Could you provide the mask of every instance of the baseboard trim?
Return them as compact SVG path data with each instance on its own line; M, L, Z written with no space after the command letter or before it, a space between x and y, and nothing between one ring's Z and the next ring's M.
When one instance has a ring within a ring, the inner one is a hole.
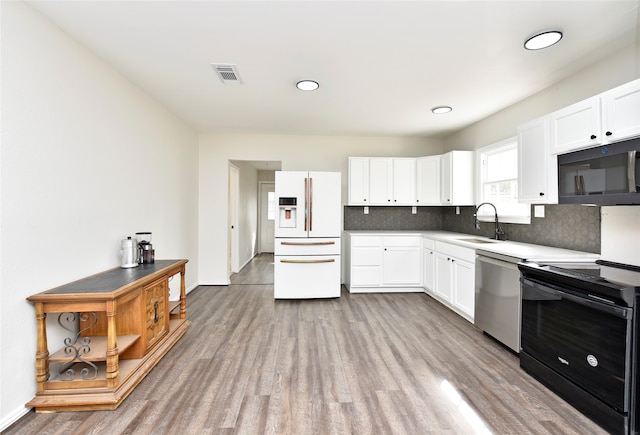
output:
M0 432L1 432L7 429L21 418L32 410L32 408L23 406L23 407L18 408L11 413L4 417L0 422Z

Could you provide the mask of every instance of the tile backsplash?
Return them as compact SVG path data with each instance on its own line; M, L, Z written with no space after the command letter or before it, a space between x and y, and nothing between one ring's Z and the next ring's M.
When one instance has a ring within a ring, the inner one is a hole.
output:
M600 207L576 205L545 205L545 218L532 217L530 225L518 224L501 224L508 240L564 248L600 254ZM456 214L456 207L417 207L417 214L411 214L411 207L369 207L369 214L363 214L363 207L344 206L344 230L408 230L412 231L429 230L441 230L493 237L494 222L482 222L480 231L475 229L473 216L474 206L460 207L460 214Z

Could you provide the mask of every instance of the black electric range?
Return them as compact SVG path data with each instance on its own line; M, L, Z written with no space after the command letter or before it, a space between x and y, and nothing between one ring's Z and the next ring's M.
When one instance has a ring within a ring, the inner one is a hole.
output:
M640 427L640 388L638 363L640 356L640 268L599 260L593 264L540 264L528 262L518 263L521 273L522 321L520 365L526 371L611 433L637 434Z

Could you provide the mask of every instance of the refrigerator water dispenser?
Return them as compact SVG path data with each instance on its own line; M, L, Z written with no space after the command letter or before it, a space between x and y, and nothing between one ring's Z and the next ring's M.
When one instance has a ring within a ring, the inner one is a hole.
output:
M296 197L280 197L279 200L279 208L280 212L279 219L279 226L282 228L296 228L296 221L297 199Z

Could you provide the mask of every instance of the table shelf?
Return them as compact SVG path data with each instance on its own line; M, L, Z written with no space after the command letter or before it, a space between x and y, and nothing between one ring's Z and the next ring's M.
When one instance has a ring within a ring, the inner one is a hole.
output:
M82 359L93 362L102 361L106 361L107 351L107 336L92 336L90 337L81 337L80 340L90 338L90 351L84 354L81 354ZM130 335L116 336L118 351L121 354L134 344L140 337L140 335ZM49 362L52 363L65 362L70 361L70 356L64 348L57 351L49 357ZM73 347L77 349L81 346L77 344Z

